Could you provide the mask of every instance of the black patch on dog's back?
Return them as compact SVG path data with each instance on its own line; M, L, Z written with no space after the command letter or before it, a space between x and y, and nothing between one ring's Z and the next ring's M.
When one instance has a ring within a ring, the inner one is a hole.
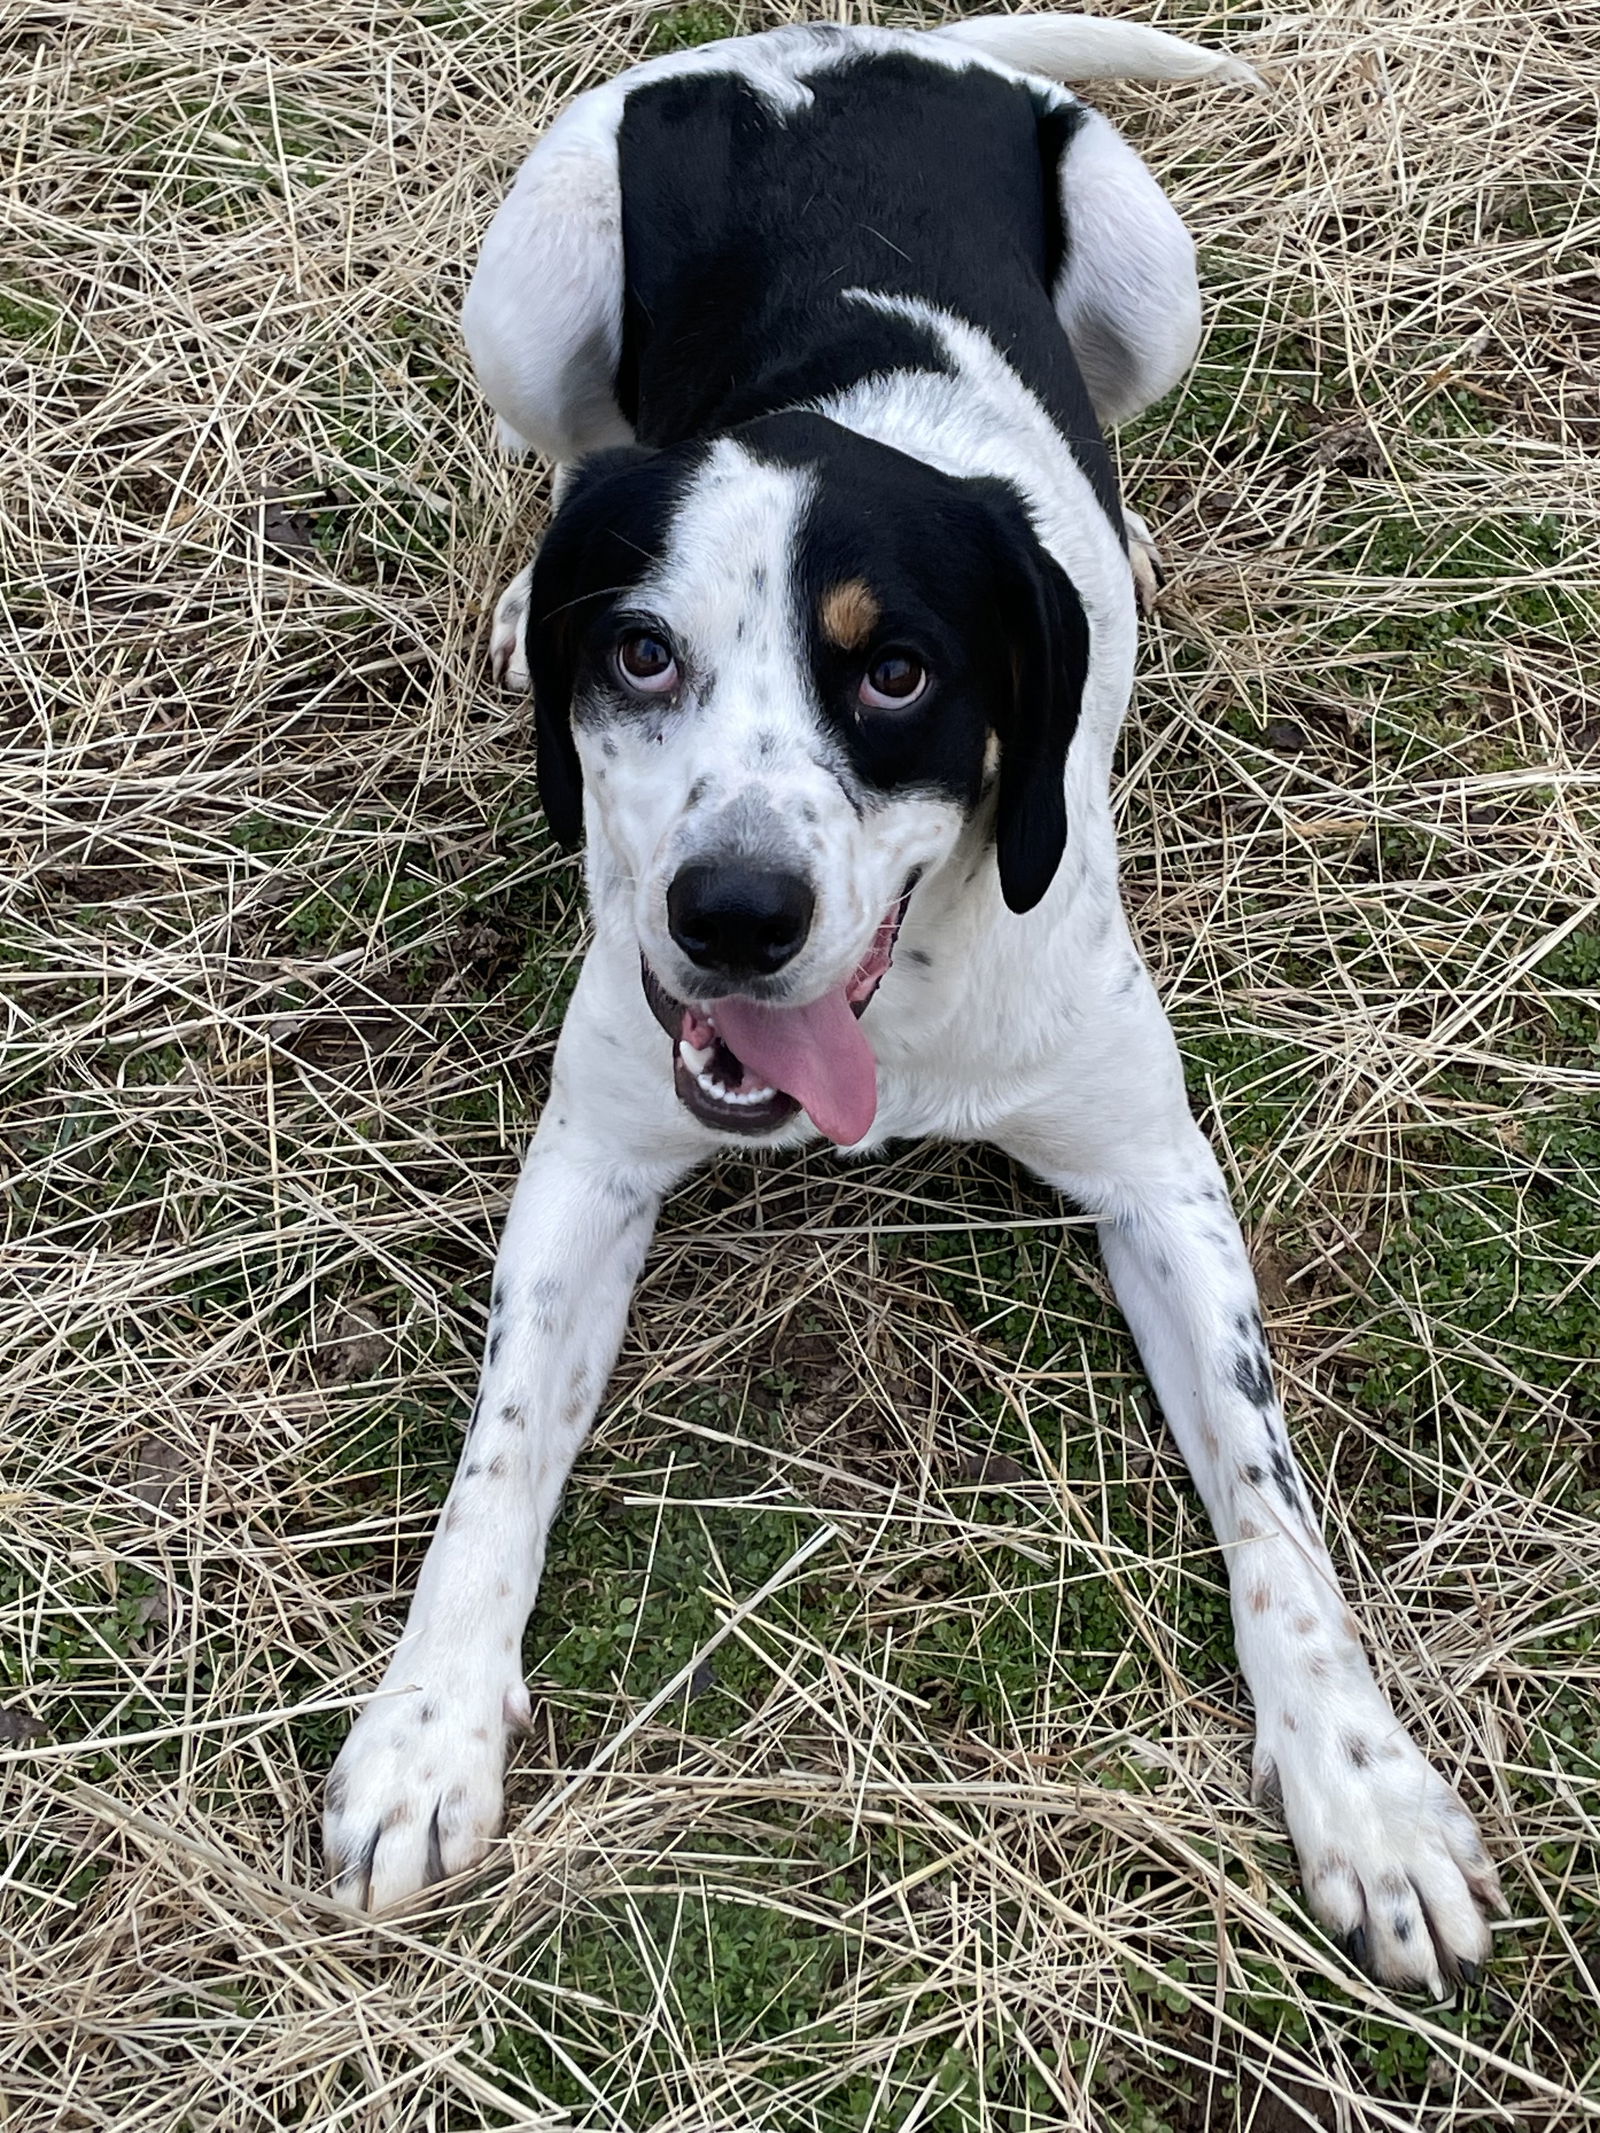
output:
M959 70L898 53L865 56L815 72L806 109L778 110L739 74L693 74L645 84L628 95L618 132L626 283L618 400L644 443L667 444L830 395L884 369L947 370L941 349L923 328L844 295L855 287L945 308L990 336L1066 435L1114 523L1121 525L1114 475L1050 293L1065 247L1055 167L1082 114L978 66Z
M1044 284L1052 292L1068 251L1068 237L1062 213L1060 194L1060 165L1084 119L1082 106L1060 94L1029 91L1035 113L1041 179L1045 200L1045 237Z

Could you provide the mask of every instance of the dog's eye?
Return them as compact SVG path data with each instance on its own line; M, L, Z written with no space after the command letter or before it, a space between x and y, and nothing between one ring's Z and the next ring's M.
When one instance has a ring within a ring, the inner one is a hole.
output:
M617 646L615 660L619 676L629 688L642 693L661 693L676 687L679 678L677 662L670 646L660 636L648 631L636 631L623 638Z
M906 708L920 698L928 685L928 675L921 662L910 655L896 652L883 655L866 671L859 685L858 695L862 706L882 710L898 710Z

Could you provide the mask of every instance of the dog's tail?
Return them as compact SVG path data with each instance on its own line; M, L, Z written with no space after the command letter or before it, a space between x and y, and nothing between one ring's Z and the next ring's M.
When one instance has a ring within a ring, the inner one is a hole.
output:
M1111 18L1051 13L978 16L948 23L927 34L970 47L1020 70L1065 83L1101 80L1216 80L1261 84L1261 78L1247 63L1231 54L1206 49L1145 25Z

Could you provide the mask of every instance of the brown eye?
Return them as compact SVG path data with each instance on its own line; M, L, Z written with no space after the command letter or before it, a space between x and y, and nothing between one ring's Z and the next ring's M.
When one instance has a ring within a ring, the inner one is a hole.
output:
M670 645L661 637L650 631L636 631L624 637L617 646L615 660L619 676L630 689L643 693L662 693L675 687L679 679L678 666Z
M865 707L882 710L897 710L906 708L919 699L928 685L928 674L920 661L910 655L896 652L884 654L874 661L862 678L858 691L859 701Z

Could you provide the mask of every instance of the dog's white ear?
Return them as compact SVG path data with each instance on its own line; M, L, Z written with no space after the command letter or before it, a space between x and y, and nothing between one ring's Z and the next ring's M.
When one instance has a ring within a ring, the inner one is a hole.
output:
M617 371L621 356L624 271L616 127L622 104L617 83L580 95L531 151L488 230L463 309L462 330L480 385L500 419L500 440L513 450L532 448L559 463L631 441L632 431L617 400Z
M1002 894L1009 909L1019 913L1032 909L1047 892L1063 857L1067 834L1065 783L1067 754L1078 720L1089 660L1089 628L1078 594L1064 571L1044 549L1019 506L999 516L1001 581L999 603L1011 657L1010 688L1003 692L997 722L1000 757L996 827L996 854Z
M630 446L594 455L571 470L531 572L526 622L526 657L534 704L539 789L550 830L564 847L576 848L583 833L582 774L572 726L573 693L586 638L601 609L616 602L651 566L661 551L677 485L658 453L642 447Z

